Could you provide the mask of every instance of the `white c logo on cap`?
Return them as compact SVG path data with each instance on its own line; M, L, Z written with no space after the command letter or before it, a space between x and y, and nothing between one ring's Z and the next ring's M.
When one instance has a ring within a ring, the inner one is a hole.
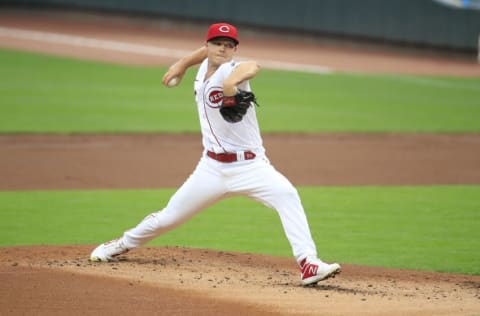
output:
M229 26L223 25L224 26L220 26L219 29L220 32L226 33L230 32L230 30Z

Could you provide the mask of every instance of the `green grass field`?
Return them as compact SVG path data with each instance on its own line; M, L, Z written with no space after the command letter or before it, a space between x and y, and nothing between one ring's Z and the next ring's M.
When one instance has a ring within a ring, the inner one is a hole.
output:
M320 254L326 259L367 265L480 274L480 255L478 251L480 212L480 187L466 186L441 186L435 187L331 187L324 188L304 187L299 189ZM149 213L162 208L173 192L172 188L157 190L79 191L50 192L46 191L20 192L0 192L1 217L0 228L0 245L59 244L93 244L119 236L126 230L135 225ZM287 256L291 255L290 247L285 237L277 213L247 198L231 198L223 201L204 211L183 226L152 241L151 245L175 245Z
M195 71L189 71L184 83L178 88L169 89L162 86L160 81L166 68L129 67L89 62L84 62L11 51L0 50L0 133L12 133L35 132L43 133L152 132L199 132L199 126L193 96L192 79ZM257 111L263 132L480 132L480 78L454 78L339 74L325 75L264 70L251 82L261 106Z
M477 246L480 235L480 186L434 186L430 187L317 187L299 188L319 250L324 259L365 265L480 274L480 257ZM194 71L189 72L182 87L174 89L163 88L160 83L165 68L129 67L73 60L4 50L0 50L0 133L88 133L199 132L191 82ZM258 113L263 132L480 132L480 78L462 78L344 74L321 75L264 70L251 82L259 98ZM42 191L0 192L0 246L37 244L95 244L117 236L153 211L162 208L174 190L168 188L156 190ZM152 241L153 245L179 245L290 256L290 249L276 214L262 206L243 197L221 202L180 228Z

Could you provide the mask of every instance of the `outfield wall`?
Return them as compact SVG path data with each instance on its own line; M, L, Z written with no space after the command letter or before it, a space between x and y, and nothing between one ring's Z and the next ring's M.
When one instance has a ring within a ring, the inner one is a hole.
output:
M171 0L167 1L155 0L0 0L0 4L31 6L53 6L112 11L192 19L208 22L223 20L244 26L259 27L266 27L274 31L288 30L294 32L303 32L316 35L366 39L380 42L454 50L477 54L480 29L480 10L447 6L432 0L298 0L289 2L276 0Z

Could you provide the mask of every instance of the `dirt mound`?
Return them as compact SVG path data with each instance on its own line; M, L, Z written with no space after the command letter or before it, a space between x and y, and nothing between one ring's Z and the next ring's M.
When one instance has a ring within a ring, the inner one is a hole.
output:
M341 274L314 287L301 287L299 277L299 271L293 259L259 255L174 247L147 247L135 250L113 263L91 263L87 259L93 246L29 246L2 248L0 256L0 314L7 315L35 314L39 315L66 314L74 315L97 314L127 314L144 315L148 314L189 315L269 315L392 315L472 315L480 312L480 276L471 276L365 267L343 264Z

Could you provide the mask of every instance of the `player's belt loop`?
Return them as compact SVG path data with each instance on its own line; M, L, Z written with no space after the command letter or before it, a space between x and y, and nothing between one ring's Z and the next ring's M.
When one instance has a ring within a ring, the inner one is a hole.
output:
M250 151L244 151L233 153L218 153L218 154L211 151L207 151L207 156L215 160L225 163L229 163L239 161L247 160L251 160L255 158L256 154Z

